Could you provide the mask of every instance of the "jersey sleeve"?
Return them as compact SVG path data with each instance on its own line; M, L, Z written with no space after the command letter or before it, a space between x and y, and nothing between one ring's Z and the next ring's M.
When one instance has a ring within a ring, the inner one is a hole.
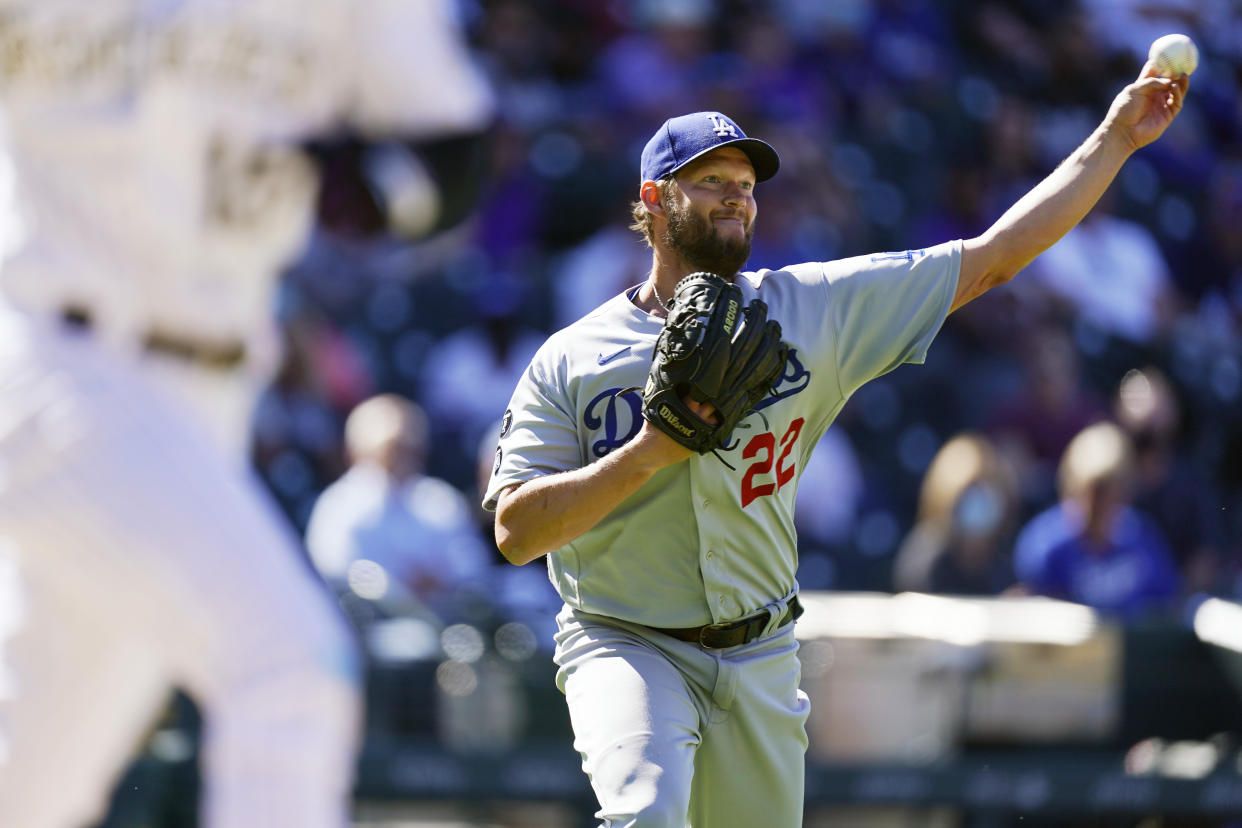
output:
M947 317L956 288L961 262L961 243L956 241L925 249L858 257L825 264L825 275L830 286L828 312L836 334L838 370L842 393L847 396L869 380L880 376L907 362L923 363L931 342Z
M504 415L492 473L483 502L484 509L495 510L497 499L503 489L544 475L575 469L583 464L575 418L562 374L566 372L565 361L555 357L551 349L546 345L535 357L519 382Z
M351 40L352 64L355 68L349 121L363 132L393 134L416 139L474 132L484 127L492 115L494 99L490 86L471 54L449 0L361 0L356 6L355 35Z

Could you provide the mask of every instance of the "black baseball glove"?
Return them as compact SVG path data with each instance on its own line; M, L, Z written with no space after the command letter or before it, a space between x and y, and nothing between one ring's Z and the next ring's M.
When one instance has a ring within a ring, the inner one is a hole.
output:
M777 321L767 319L767 305L756 298L744 307L740 288L712 273L700 272L684 277L676 286L668 317L656 344L652 365L643 394L643 416L679 443L701 454L726 446L736 425L745 418L778 382L784 370L789 348L781 340L781 327ZM686 396L697 402L712 404L720 421L712 424L697 416L682 399Z

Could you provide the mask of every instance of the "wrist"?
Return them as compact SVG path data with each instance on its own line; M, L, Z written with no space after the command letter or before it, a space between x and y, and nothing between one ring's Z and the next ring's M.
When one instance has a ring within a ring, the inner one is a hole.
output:
M1105 152L1119 156L1123 161L1129 158L1139 147L1131 131L1118 123L1111 117L1105 120L1097 130L1097 142Z
M631 456L631 462L653 474L666 467L685 460L693 456L694 452L680 444L644 418L638 434L628 446Z

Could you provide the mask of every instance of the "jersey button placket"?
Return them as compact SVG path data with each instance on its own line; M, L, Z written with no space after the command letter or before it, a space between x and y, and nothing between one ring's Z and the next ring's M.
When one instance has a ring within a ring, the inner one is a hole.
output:
M729 619L733 602L723 591L728 587L722 583L722 573L719 563L719 554L727 541L716 534L717 530L711 518L698 520L700 551L700 559L705 591L711 598L710 606L714 623ZM703 490L708 484L711 475L700 476L700 466L695 464L691 466L691 488L689 504L699 518L705 518L712 498Z

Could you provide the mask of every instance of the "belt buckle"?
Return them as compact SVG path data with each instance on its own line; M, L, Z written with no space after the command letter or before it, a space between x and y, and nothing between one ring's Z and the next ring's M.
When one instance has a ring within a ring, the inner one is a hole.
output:
M712 645L706 642L706 637L710 631L721 629L721 627L716 625L705 625L699 629L697 642L700 647L707 649L717 649Z

